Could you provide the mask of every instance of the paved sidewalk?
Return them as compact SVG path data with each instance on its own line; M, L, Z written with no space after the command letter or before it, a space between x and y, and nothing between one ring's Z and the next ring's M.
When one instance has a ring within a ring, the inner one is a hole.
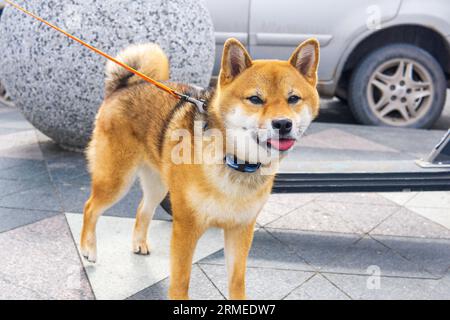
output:
M450 299L450 192L408 193L353 193L272 195L259 218L254 242L248 262L247 280L248 296L254 299ZM150 238L154 253L146 257L131 254L131 236L134 214L140 198L140 191L136 184L129 195L106 213L99 222L99 262L94 265L81 261L77 249L83 203L88 197L90 181L83 155L62 150L28 124L18 112L12 109L0 109L0 299L165 299L168 286L168 244L171 226L170 217L160 207L151 228ZM225 299L227 290L221 231L212 229L203 239L196 253L190 291L192 299Z
M284 161L281 166L281 173L324 173L328 174L343 173L414 173L447 172L449 169L423 169L414 162L419 159L426 159L435 145L440 141L446 132L442 130L420 130L414 129L366 126L350 124L313 123L298 145Z

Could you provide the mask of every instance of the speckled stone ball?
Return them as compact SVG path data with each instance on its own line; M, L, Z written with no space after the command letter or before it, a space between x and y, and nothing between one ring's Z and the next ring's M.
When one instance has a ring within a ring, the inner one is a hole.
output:
M103 99L105 59L41 23L11 7L6 7L0 21L0 78L17 106L28 120L38 129L58 143L66 147L81 149L88 143L92 132L95 115ZM171 80L203 86L207 86L211 76L214 60L214 35L212 22L208 11L203 1L195 0L72 0L56 1L26 0L17 2L36 14L110 54L115 55L129 44L151 42L159 43L169 57L171 68Z

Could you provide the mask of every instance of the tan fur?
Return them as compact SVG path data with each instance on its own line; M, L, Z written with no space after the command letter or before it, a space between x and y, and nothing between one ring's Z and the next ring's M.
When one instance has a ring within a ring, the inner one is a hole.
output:
M153 43L147 43L145 44L131 45L121 52L119 54L116 58L117 60L126 64L148 76L157 80L169 80L169 62L167 57L160 47ZM105 72L107 76L105 83L105 96L108 96L116 90L120 85L120 80L127 75L131 77L128 81L128 85L141 81L139 77L131 74L125 69L110 60L107 63Z
M274 166L270 174L264 175L259 172L250 174L238 172L222 164L173 164L172 151L179 141L170 139L172 133L179 129L187 129L192 135L192 140L204 138L194 136L193 121L202 119L208 121L208 128L219 129L226 137L226 130L230 128L239 132L242 121L263 129L273 119L281 117L293 119L299 126L305 121L309 122L318 114L319 100L315 86L317 82L318 42L312 39L299 46L289 61L252 61L247 52L237 40L231 39L225 44L221 72L216 90L209 102L207 115L199 114L193 105L186 104L173 111L177 102L174 98L152 86L130 76L127 72L108 65L106 86L107 96L98 113L92 139L87 152L92 178L92 188L91 195L85 206L81 245L82 254L93 262L97 259L95 225L100 215L124 195L136 177L140 177L144 195L138 210L133 238L133 249L135 253L148 254L147 230L155 209L169 190L173 214L173 226L171 244L171 268L169 297L173 299L187 299L193 253L199 238L211 226L223 228L225 233L225 248L229 281L229 295L231 299L244 299L246 259L251 245L256 218L271 192L278 161L269 158L263 167ZM165 80L169 72L167 59L160 49L153 45L130 48L120 55L123 62L132 62L141 71ZM247 98L256 92L265 98L264 106L251 105ZM286 100L289 92L300 95L302 99L297 105L289 105ZM195 95L200 93L189 87L177 84L168 84L179 91L188 91ZM204 152L211 142L205 139L203 147L200 151L192 149L192 154Z

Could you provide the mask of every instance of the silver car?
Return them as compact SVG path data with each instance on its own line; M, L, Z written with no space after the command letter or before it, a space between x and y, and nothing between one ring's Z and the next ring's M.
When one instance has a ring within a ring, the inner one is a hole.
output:
M300 42L310 37L316 37L321 43L321 57L319 75L319 90L323 97L336 97L347 101L356 119L365 124L420 128L430 127L440 116L446 99L446 89L450 83L450 2L446 0L317 0L313 1L299 0L206 0L215 26L217 47L215 73L219 70L221 49L225 39L235 37L245 44L254 58L270 58L285 59Z

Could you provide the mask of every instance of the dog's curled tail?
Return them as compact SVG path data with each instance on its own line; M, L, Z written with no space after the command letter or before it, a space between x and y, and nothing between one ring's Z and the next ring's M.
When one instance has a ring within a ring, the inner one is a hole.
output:
M169 79L169 62L167 57L161 48L157 44L151 43L132 45L122 51L117 55L116 59L125 64L156 80L164 81ZM128 86L132 84L144 80L130 72L124 68L109 60L106 65L105 74L106 74L105 85L105 97L107 97L117 90Z

